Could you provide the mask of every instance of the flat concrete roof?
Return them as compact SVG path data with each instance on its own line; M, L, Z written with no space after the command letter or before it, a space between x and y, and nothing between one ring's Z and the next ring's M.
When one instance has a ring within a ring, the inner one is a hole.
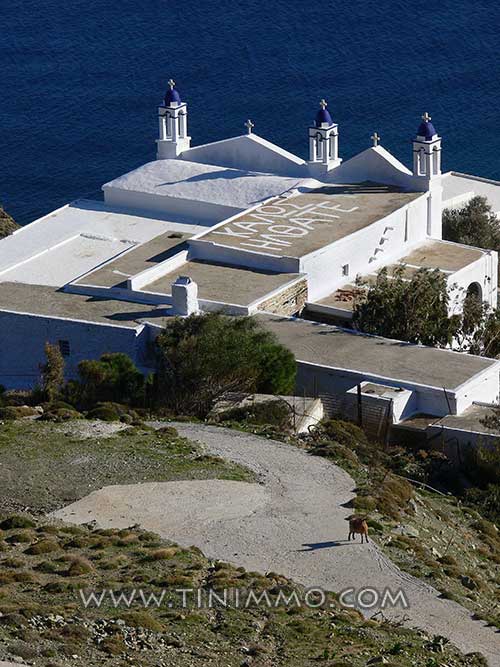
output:
M404 276L409 279L421 268L438 269L446 273L451 274L469 265L482 257L488 251L439 240L428 240L394 263L386 267L390 276L395 269L403 265L405 267ZM319 305L334 308L352 313L354 305L354 296L361 289L352 283L347 283L316 303ZM369 283L375 282L378 271L362 276L362 280Z
M440 349L409 344L404 342L356 333L336 327L298 319L292 319L266 314L258 314L257 318L267 329L276 334L279 340L294 353L298 360L331 367L347 369L366 375L372 375L403 382L412 383L453 390L479 373L499 363L495 360Z
M45 285L63 286L136 244L145 243L162 234L178 231L187 234L196 234L203 230L202 226L162 219L160 213L156 216L131 212L101 202L81 199L64 206L23 227L10 236L0 240L0 279L9 282L18 282Z
M487 252L480 249L440 240L428 240L405 256L398 260L398 263L418 268L439 269L443 271L455 272L467 266L482 257Z
M409 203L425 193L403 192L394 187L373 183L325 186L306 193L278 197L210 230L198 240L266 254L299 258L334 242L370 225Z
M192 260L159 279L143 287L142 291L153 292L170 295L172 284L178 276L188 276L198 284L198 295L201 299L230 304L246 306L280 287L299 277L301 274L291 273L276 273L268 271L204 262L197 260Z
M185 241L190 238L192 234L168 231L141 245L137 246L110 262L79 279L75 284L109 287L124 287L128 278L141 272L167 259L182 250L185 245Z
M443 191L443 207L461 207L473 196L484 196L492 207L493 210L499 217L500 213L500 181L478 177L473 175L465 174L457 172L449 172L444 174L442 179Z
M158 307L110 299L104 299L63 292L49 286L33 285L6 282L0 284L0 311L11 311L36 315L61 318L136 328L143 322L149 322L161 325L169 312L169 308L164 306Z
M443 426L447 428L487 434L494 434L498 435L498 431L487 427L481 423L486 417L490 417L494 415L494 410L492 406L477 404L473 404L460 415L448 415L437 421L433 422L433 426Z

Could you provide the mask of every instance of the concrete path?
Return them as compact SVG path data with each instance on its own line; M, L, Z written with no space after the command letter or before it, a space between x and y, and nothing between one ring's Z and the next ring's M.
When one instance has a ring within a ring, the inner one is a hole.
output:
M309 587L318 587L339 592L351 586L358 591L368 588L379 592L403 590L409 606L405 609L387 607L382 612L389 618L406 618L406 624L449 639L465 653L477 651L486 655L491 667L500 667L500 634L479 621L473 620L469 611L454 602L440 599L437 590L399 570L372 542L365 544L347 542L347 524L344 518L352 512L342 506L353 496L354 481L347 473L320 457L313 457L291 446L262 438L216 427L183 423L175 425L181 435L202 443L209 452L249 467L257 474L259 484L217 481L197 482L175 482L107 487L55 513L57 517L77 523L94 519L102 526L126 526L137 523L185 546L196 545L208 556L237 564L250 570L279 572ZM375 606L365 613L372 614L380 608Z

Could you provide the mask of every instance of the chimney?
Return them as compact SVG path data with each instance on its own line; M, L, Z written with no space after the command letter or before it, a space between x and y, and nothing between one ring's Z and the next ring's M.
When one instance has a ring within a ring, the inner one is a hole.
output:
M199 312L198 295L198 284L186 276L179 276L172 285L172 303L175 315L188 316Z

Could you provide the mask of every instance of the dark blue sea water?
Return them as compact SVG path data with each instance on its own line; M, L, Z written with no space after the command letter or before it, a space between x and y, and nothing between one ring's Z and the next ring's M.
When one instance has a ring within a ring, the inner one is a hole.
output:
M0 202L23 224L78 196L100 197L100 184L154 157L157 128L156 109L171 75L189 106L190 133L195 144L243 133L243 121L251 117L259 134L303 156L307 152L306 129L323 95L335 120L340 123L342 154L345 158L370 145L369 135L376 129L382 137L382 144L408 164L411 140L422 112L428 110L443 139L443 166L500 179L500 66L499 47L500 3L496 0L429 0L425 2L374 0L218 0L1 0L0 11Z

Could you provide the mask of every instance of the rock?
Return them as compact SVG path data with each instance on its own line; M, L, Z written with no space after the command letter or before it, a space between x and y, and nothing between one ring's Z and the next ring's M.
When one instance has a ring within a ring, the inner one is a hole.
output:
M372 658L365 664L369 665L388 664L389 660L384 656L376 656Z

